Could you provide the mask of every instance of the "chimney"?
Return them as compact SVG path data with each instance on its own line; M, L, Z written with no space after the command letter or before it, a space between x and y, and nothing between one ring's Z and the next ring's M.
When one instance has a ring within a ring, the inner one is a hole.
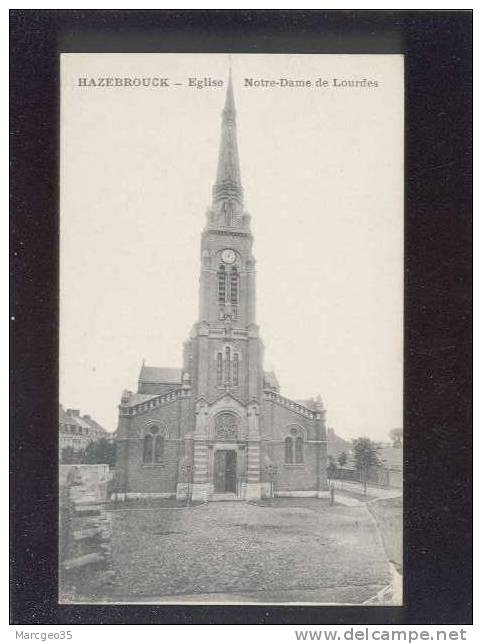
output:
M78 409L67 409L67 414L72 417L79 417L80 414L80 410Z

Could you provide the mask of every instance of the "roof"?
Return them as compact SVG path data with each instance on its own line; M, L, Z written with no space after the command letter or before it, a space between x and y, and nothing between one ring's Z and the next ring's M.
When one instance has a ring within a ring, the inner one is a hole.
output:
M67 414L62 405L59 405L59 423L62 424L75 424L71 421L74 420Z
M335 432L332 428L328 428L327 431L327 451L328 455L333 456L336 458L343 452L348 453L352 446L351 442L347 441L335 433Z
M298 404L303 406L311 410L315 410L315 400L312 398L308 399L304 399L302 400L298 399L294 401Z
M140 372L139 377L139 382L181 384L182 380L182 371L180 368L160 367L150 367L143 365Z
M133 393L129 398L127 403L122 404L128 407L131 407L141 403L146 402L151 399L158 397L158 394L147 394Z
M99 423L89 416L72 415L68 414L61 404L59 407L59 425L73 425L90 431L94 430L108 433Z
M68 413L64 410L62 405L59 405L59 423L69 425L75 425L79 427L86 428L90 429L90 425L78 415L72 415Z
M86 423L92 428L97 431L107 433L107 430L100 425L97 421L90 416L88 415L83 415L82 418L84 421Z
M72 421L80 427L88 430L92 429L91 425L83 418L79 416L77 417L71 417Z

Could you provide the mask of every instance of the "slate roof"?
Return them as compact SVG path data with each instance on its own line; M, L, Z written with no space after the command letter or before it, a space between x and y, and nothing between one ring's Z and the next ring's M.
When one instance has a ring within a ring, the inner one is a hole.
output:
M182 380L182 371L180 368L160 367L147 366L143 365L139 375L139 381L142 382L165 384L181 384Z
M76 416L68 414L61 404L59 407L59 425L62 426L66 425L73 426L86 430L90 433L94 430L97 432L103 432L108 433L99 423L90 417L76 415Z
M82 417L85 423L86 423L92 428L98 432L103 433L109 433L106 429L101 426L97 421L90 416L84 414Z

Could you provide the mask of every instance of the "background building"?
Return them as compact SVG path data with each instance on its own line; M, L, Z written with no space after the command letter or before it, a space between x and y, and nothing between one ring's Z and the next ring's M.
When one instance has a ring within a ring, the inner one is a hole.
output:
M72 452L80 454L84 451L89 443L104 438L111 441L113 436L88 414L81 415L79 409L70 409L64 410L63 406L59 404L59 452L62 460L63 449L69 448Z

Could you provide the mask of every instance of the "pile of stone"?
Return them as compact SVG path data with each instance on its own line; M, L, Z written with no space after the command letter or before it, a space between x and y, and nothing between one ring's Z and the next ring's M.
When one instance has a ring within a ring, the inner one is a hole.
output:
M60 515L61 519L61 537L60 566L62 596L79 598L85 596L90 599L93 594L102 594L114 585L116 576L112 558L112 534L110 518L105 508L105 500L98 486L90 485L74 474L69 479L61 491Z

